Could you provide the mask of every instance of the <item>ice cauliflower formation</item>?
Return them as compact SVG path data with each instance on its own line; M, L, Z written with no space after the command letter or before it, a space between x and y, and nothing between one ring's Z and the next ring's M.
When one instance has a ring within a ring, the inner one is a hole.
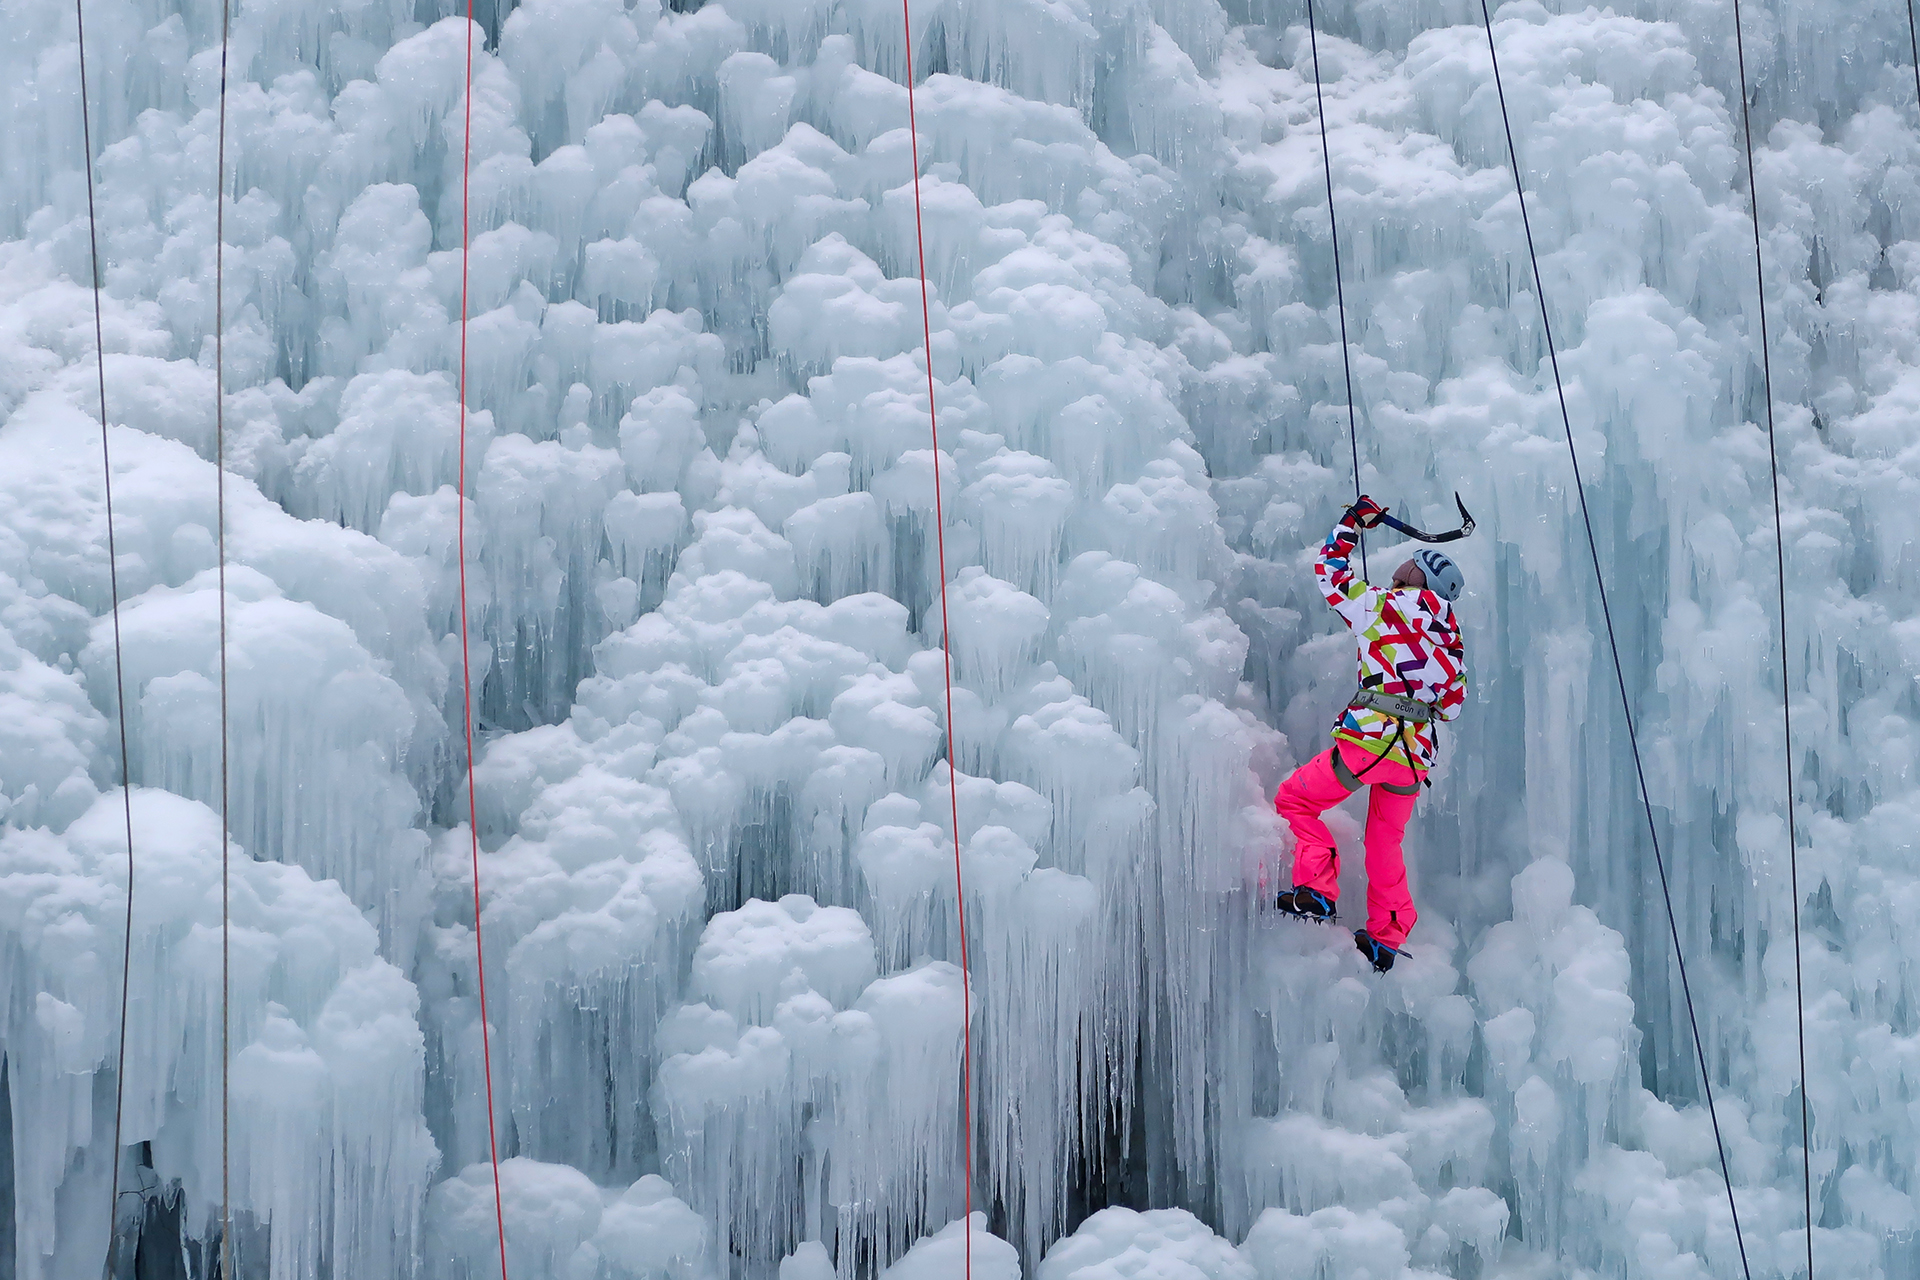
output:
M1261 0L926 0L901 9L863 0L533 0L516 6L242 5L233 14L225 173L216 175L220 25L205 7L86 7L93 155L82 153L73 19L56 6L13 14L0 172L0 1196L11 1275L48 1280L99 1274L116 1160L115 1266L166 1252L207 1275L220 1216L220 1025L228 1019L233 1239L246 1276L485 1276L500 1266L473 927L480 902L508 1275L573 1280L952 1275L1112 1277L1732 1276L1741 1266L1571 482L1477 6L1359 4L1319 15L1363 484L1418 522L1469 501L1482 531L1459 547L1474 690L1410 835L1422 920L1406 961L1376 980L1340 934L1273 918L1290 860L1268 799L1350 691L1350 642L1313 592L1310 555L1354 488L1316 100L1302 12ZM1789 648L1779 652L1749 224L1728 6L1675 0L1566 12L1510 0L1492 22L1633 709L1753 1274L1792 1275L1805 1256L1785 807L1798 803L1816 1258L1830 1277L1909 1274L1916 1171L1920 615L1916 189L1920 141L1903 14L1818 0L1746 6L1785 520ZM224 368L214 370L215 191L225 183ZM104 349L96 366L85 164L96 179ZM129 810L134 871L125 1073L118 1069ZM222 845L220 574L224 544L228 844ZM1794 698L1797 797L1784 795L1781 663ZM104 379L117 559L110 564L97 383ZM235 964L219 983L222 862ZM917 76L918 204L904 78ZM462 657L474 665L471 790Z

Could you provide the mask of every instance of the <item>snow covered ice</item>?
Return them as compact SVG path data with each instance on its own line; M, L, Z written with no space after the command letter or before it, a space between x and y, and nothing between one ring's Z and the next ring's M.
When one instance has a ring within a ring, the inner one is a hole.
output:
M216 1274L225 1116L234 1269L249 1280L485 1279L606 1280L924 1280L1164 1276L1211 1280L1732 1280L1817 1276L1889 1280L1920 1274L1920 113L1904 6L1789 0L1744 3L1787 566L1783 653L1733 9L1725 0L1499 4L1492 24L1619 653L1716 1106L1709 1114L1568 456L1477 4L1316 4L1364 488L1422 527L1448 527L1458 489L1480 530L1459 544L1471 693L1408 835L1420 924L1391 974L1372 975L1344 933L1279 918L1292 852L1270 799L1351 691L1352 643L1313 586L1312 555L1354 490L1321 142L1304 6L1272 0L915 0L732 0L528 0L518 3L236 5L221 170L219 6L86 0L87 154L73 8L45 0L7 10L0 250L0 1275L36 1280ZM215 458L224 452L231 1074L222 1110L221 546ZM1813 1222L1804 1213L1786 764L1794 760ZM224 187L224 366L215 369L216 193ZM104 380L117 560L109 561L98 380ZM102 350L95 345L87 170L99 224ZM461 680L463 628L474 672L472 787ZM1381 533L1366 548L1376 578L1405 553ZM1351 851L1359 806L1329 816Z

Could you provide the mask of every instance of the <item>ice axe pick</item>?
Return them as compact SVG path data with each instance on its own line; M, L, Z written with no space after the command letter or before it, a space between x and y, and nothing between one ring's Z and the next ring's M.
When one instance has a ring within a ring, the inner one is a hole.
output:
M1403 522L1389 513L1383 513L1380 519L1381 523L1407 536L1426 543L1445 543L1462 539L1470 535L1475 530L1475 521L1456 492L1455 499L1462 521L1461 527L1453 530L1436 533L1428 533Z

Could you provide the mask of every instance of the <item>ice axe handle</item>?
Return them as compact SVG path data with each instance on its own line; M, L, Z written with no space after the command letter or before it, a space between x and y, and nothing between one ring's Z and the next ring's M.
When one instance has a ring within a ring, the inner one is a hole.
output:
M1428 533L1404 523L1390 514L1382 514L1380 522L1414 539L1428 543L1446 543L1467 537L1475 530L1475 521L1456 492L1455 500L1462 519L1462 525L1457 529L1439 533Z

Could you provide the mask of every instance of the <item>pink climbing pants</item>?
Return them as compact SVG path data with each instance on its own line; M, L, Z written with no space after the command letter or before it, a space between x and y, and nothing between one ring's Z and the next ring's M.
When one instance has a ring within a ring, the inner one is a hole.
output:
M1417 794L1394 794L1381 785L1417 786L1419 777L1411 767L1398 761L1378 761L1372 754L1353 744L1339 742L1299 768L1281 785L1274 807L1288 823L1296 840L1293 884L1309 887L1337 901L1339 858L1334 837L1319 815L1352 794L1334 772L1334 750L1341 750L1344 763L1370 790L1365 836L1365 864L1367 876L1367 932L1378 941L1398 949L1418 918L1408 888L1402 846L1404 830L1416 803Z

